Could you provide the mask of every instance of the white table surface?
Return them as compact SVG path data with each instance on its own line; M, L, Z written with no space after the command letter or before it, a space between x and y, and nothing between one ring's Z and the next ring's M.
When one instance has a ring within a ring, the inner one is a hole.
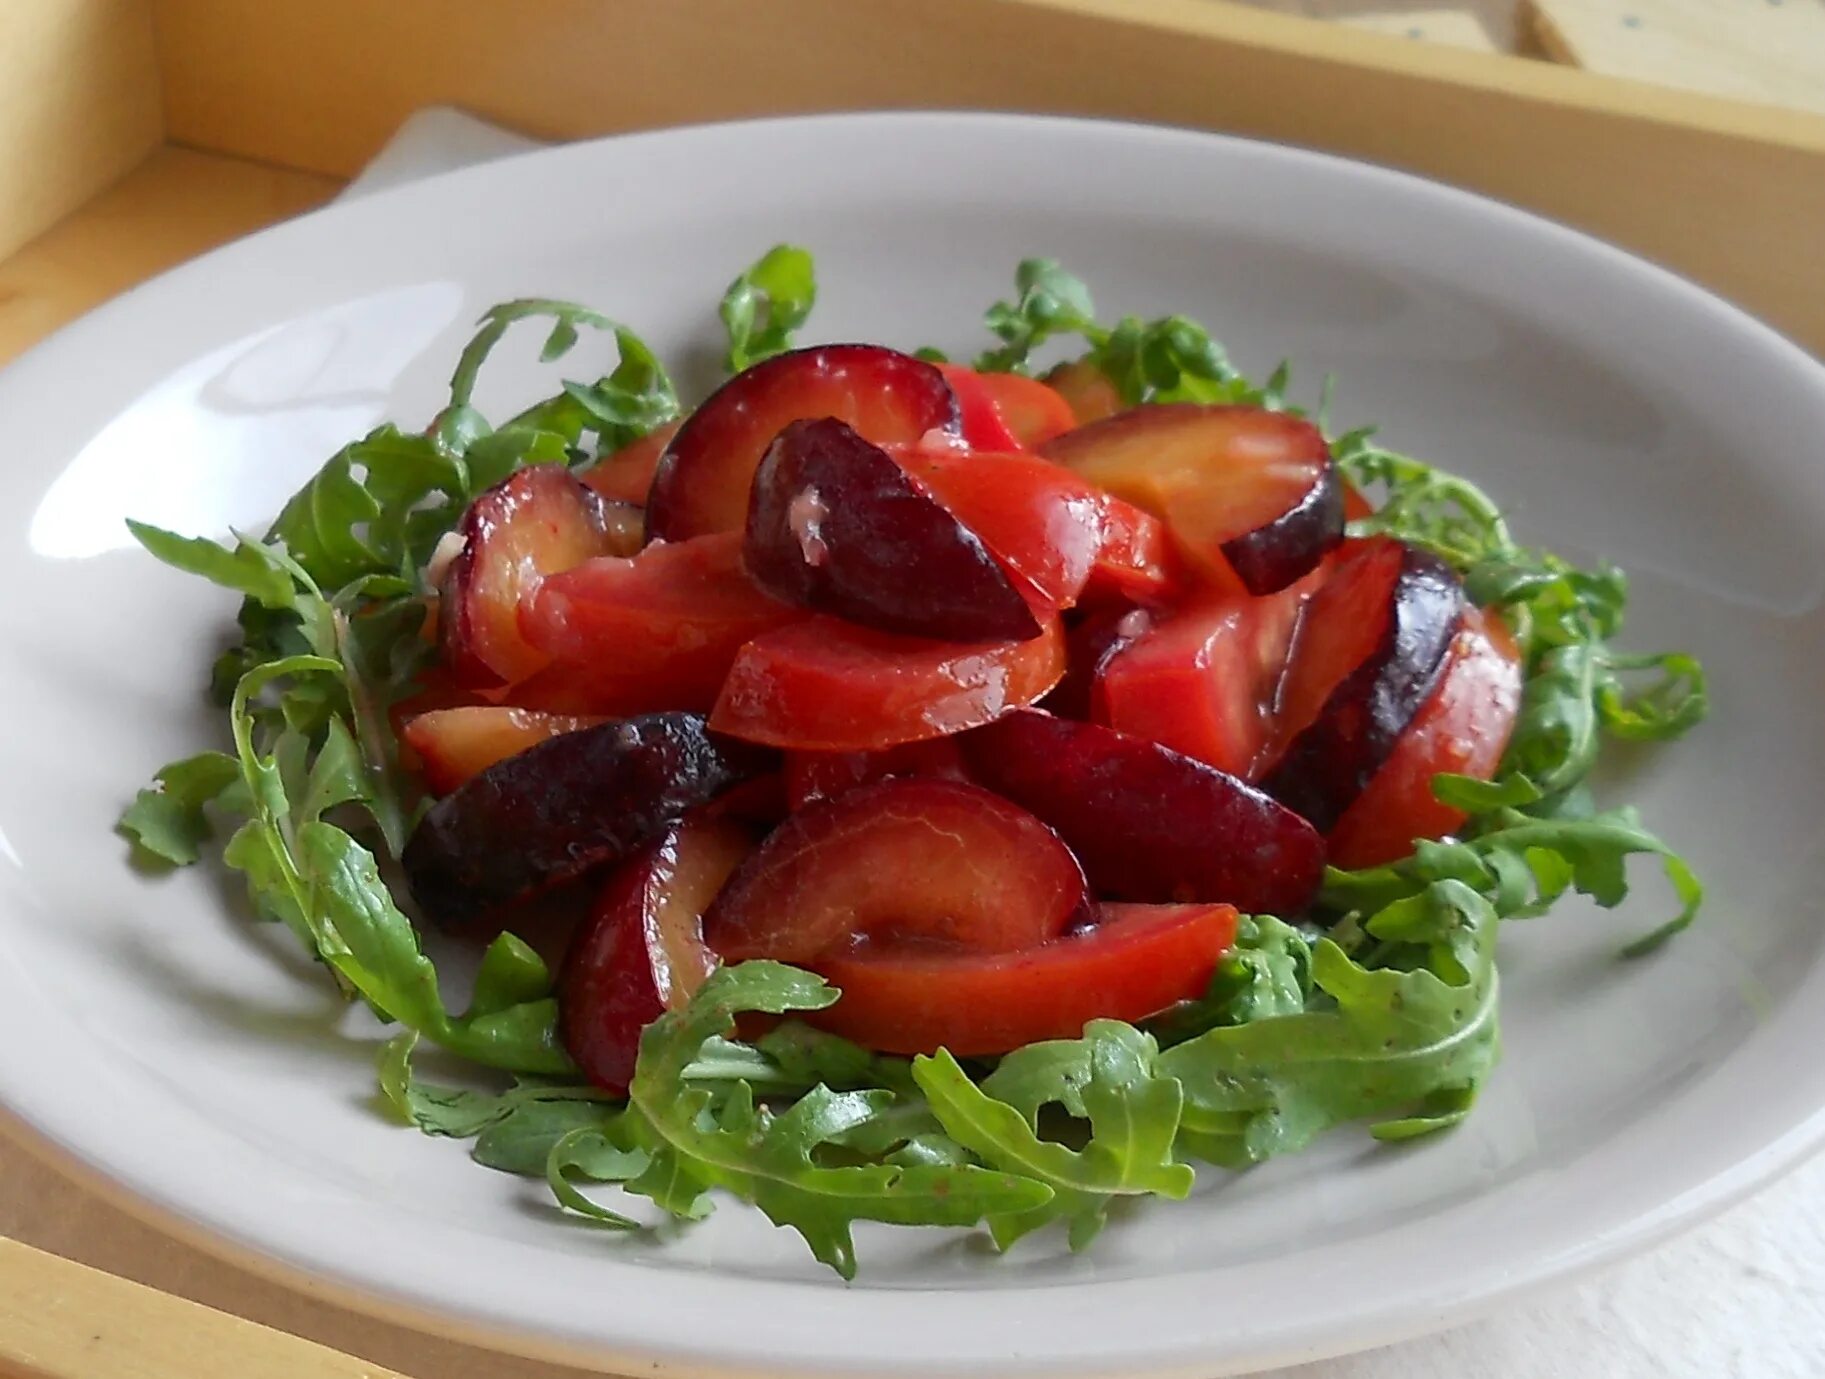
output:
M1274 1371L1263 1379L1825 1379L1825 1158L1820 1158L1714 1221L1647 1255L1448 1332L1359 1355ZM0 1233L356 1354L419 1379L584 1379L584 1371L507 1358L356 1315L313 1295L268 1283L139 1222L12 1146L0 1146ZM446 109L416 115L343 195L352 195L532 147L531 142Z

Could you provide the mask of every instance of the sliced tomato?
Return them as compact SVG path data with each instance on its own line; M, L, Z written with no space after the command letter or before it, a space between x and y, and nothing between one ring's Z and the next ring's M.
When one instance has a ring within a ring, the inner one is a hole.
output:
M1127 404L1115 384L1102 369L1087 360L1077 360L1058 365L1045 376L1046 383L1066 400L1078 425L1100 421L1126 409Z
M706 711L713 703L743 643L805 615L759 590L741 569L739 533L725 533L678 542L651 545L632 558L598 558L544 582L520 611L523 636L551 660L548 667L513 690L514 703L551 712L621 716L661 710Z
M901 447L894 456L915 481L980 538L987 549L1053 609L1074 606L1104 546L1104 497L1058 465L1032 455L1009 452L983 452Z
M1433 777L1445 772L1492 780L1510 736L1519 710L1522 677L1519 653L1508 630L1498 615L1470 608L1451 647L1440 682L1403 733L1389 757L1333 827L1327 839L1331 864L1348 869L1375 866L1409 856L1416 840L1443 838L1459 827L1467 816L1439 802L1432 790Z
M681 1008L714 968L715 956L702 940L701 916L753 846L745 830L731 823L692 816L676 824L615 871L601 893L590 920L572 944L560 978L560 1028L567 1051L592 1081L620 1095L632 1079L641 1031L667 1010Z
M442 708L416 715L405 723L399 735L402 744L410 749L429 790L436 795L446 795L483 770L552 737L601 723L601 717L544 714L515 707L489 705Z
M1099 1017L1135 1022L1203 994L1221 957L1234 944L1238 912L1229 905L1104 905L1096 926L1023 951L1001 954L967 954L869 944L851 953L824 957L810 964L843 992L837 1003L809 1018L821 1027L876 1050L905 1054L931 1053L942 1047L960 1056L993 1056L1037 1041L1079 1037L1088 1022Z
M922 777L960 781L968 780L963 755L954 738L946 737L904 744L874 752L831 752L797 751L788 753L784 772L787 801L792 812L861 786L899 777Z
M745 740L791 749L844 752L873 750L952 734L985 723L1013 708L1033 703L1056 684L1065 670L1064 640L1057 616L1042 619L1042 635L1028 641L963 644L896 636L820 616L776 628L747 642L734 661L711 716L711 729Z
M1078 424L1070 403L1047 383L1011 373L982 373L957 364L948 363L937 365L957 395L962 415L963 437L972 450L997 451L1032 449Z
M1373 504L1353 485L1345 481L1342 486L1343 492L1344 516L1347 523L1364 519L1373 515L1375 511Z
M1009 952L1045 942L1088 915L1089 896L1082 868L1057 835L1033 815L986 789L953 781L898 779L865 786L805 808L773 832L730 882L705 920L705 940L728 961L769 958L798 963L848 949L863 941L936 943L971 952Z
M644 507L659 460L680 423L672 422L660 426L643 438L634 441L600 460L588 470L578 476L583 482L606 499Z
M1217 598L1188 606L1162 619L1103 663L1092 698L1096 718L1121 732L1152 740L1243 779L1256 780L1266 763L1272 737L1273 703L1301 608L1323 576L1318 570L1297 584L1270 596Z
M1116 602L1154 606L1177 599L1188 582L1164 521L1114 496L1105 496L1102 509L1103 543L1094 561L1082 597L1083 602Z

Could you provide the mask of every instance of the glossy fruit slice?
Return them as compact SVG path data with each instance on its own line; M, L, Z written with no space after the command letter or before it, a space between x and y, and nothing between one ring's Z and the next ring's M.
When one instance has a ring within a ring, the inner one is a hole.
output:
M1433 777L1445 772L1492 780L1514 726L1520 703L1522 677L1519 654L1500 616L1469 608L1449 651L1437 686L1407 726L1384 763L1334 825L1327 839L1331 864L1348 869L1375 866L1409 856L1416 840L1444 838L1463 823L1466 815L1441 803L1432 792Z
M982 373L958 364L944 363L937 365L959 399L963 437L971 450L994 452L1032 449L1078 424L1069 402L1046 383L1020 375L1005 373Z
M1188 581L1164 521L1114 496L1105 496L1102 508L1103 541L1092 564L1080 601L1087 603L1117 603L1155 606L1179 599Z
M734 785L777 767L775 754L708 733L701 715L661 712L560 735L485 770L426 812L400 857L413 895L428 918L444 926L460 925L598 868L619 862L687 811L703 805Z
M810 1017L819 1026L876 1050L904 1054L931 1053L943 1047L960 1056L991 1056L1043 1040L1077 1038L1092 1019L1142 1020L1204 993L1223 954L1233 945L1239 916L1231 905L1106 905L1094 926L1037 947L1005 954L966 954L871 946L811 963L843 992L836 1004Z
M1255 779L1270 749L1274 700L1301 607L1323 575L1317 570L1287 589L1259 598L1245 596L1208 599L1154 619L1149 629L1107 657L1100 670L1094 695L1096 718L1123 733L1149 739L1242 778Z
M679 426L676 421L661 426L610 455L604 457L578 476L582 482L607 500L621 502L644 508L660 458Z
M406 722L400 734L402 744L411 749L428 789L435 795L449 794L481 771L553 737L597 725L600 717L545 714L514 707L489 705L439 709L419 714Z
M1156 622L1156 613L1130 604L1112 604L1086 612L1066 631L1066 672L1054 690L1038 703L1040 707L1057 716L1081 720L1105 719L1101 706L1100 679L1105 666L1124 649L1147 634Z
M757 636L740 649L710 720L717 731L748 740L792 749L843 752L872 750L961 732L1038 699L1055 685L1064 672L1063 635L1056 617L1045 619L1041 636L1030 641L963 644L893 636L825 617L816 617Z
M1328 832L1385 762L1401 734L1433 690L1466 606L1461 583L1448 565L1430 553L1384 537L1358 542L1301 613L1279 701L1288 742L1262 783L1269 792Z
M1088 894L1080 865L1056 835L1031 815L980 787L951 781L902 778L856 789L796 813L743 865L705 919L705 940L728 962L767 957L799 964L850 948L864 940L945 945L963 951L997 953L1025 949L1053 938L1087 914Z
M932 430L960 433L959 404L940 372L930 364L876 345L844 344L797 350L760 362L726 382L687 419L670 442L658 466L647 502L648 535L671 541L717 532L740 532L745 522L753 475L766 449L790 421L834 417L875 443L914 442Z
M1039 635L1039 626L1021 590L979 536L936 500L893 458L840 421L826 418L789 423L768 449L755 473L742 550L745 567L758 585L781 600L885 632L957 641L1020 640Z
M642 1030L667 1010L681 1008L712 971L717 958L702 941L701 916L754 845L747 831L737 824L691 817L674 824L613 872L566 957L559 985L560 1031L567 1051L591 1081L618 1095L625 1093L633 1074Z
M544 577L570 569L589 559L625 551L622 525L611 523L608 505L560 465L539 465L518 471L474 501L457 529L462 545L442 576L439 607L444 661L461 682L486 688L516 682L542 667L546 658L519 634L518 607Z
M1127 405L1115 384L1102 369L1086 360L1077 360L1058 365L1044 376L1046 384L1065 399L1078 425L1084 425L1111 417L1126 409Z
M712 705L738 652L747 641L805 616L759 589L741 567L739 536L731 533L650 546L631 559L596 559L545 581L520 612L525 639L551 661L547 668L514 690L515 703L552 712L621 715L667 709L706 710Z
M1283 588L1311 570L1344 533L1342 484L1322 434L1309 421L1257 408L1174 403L1136 408L1070 432L1046 444L1044 452L1115 495L1165 519L1182 551L1220 585L1238 583L1250 593L1265 594Z
M1067 469L1031 454L942 450L902 446L893 455L926 493L930 493L1040 599L1053 608L1068 608L1075 604L1103 547L1103 496Z
M968 780L963 755L954 738L948 737L909 743L875 752L831 752L797 751L786 754L785 788L790 810L795 811L861 786L901 777L919 777L961 781Z
M1307 822L1243 781L1163 747L1098 725L1073 722L1034 711L1018 711L968 736L962 743L973 778L1031 811L1057 831L1080 858L1097 892L1120 899L1150 902L1222 901L1252 912L1291 917L1306 909L1320 881L1324 859L1323 841Z

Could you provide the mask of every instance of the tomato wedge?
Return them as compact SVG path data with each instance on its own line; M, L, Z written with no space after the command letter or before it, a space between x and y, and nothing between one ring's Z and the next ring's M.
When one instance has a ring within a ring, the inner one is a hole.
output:
M1033 449L1078 424L1070 403L1048 384L1018 374L978 372L958 364L945 363L937 366L959 399L963 437L971 449L989 451Z
M1442 838L1463 824L1466 815L1439 802L1432 791L1433 776L1446 772L1491 780L1515 725L1523 680L1518 649L1500 616L1472 608L1465 611L1462 627L1452 643L1440 682L1403 733L1389 757L1333 827L1327 839L1330 863L1347 869L1374 866L1408 856L1417 840Z
M740 533L724 533L678 542L654 544L631 558L598 558L544 581L519 612L524 639L550 658L550 665L512 691L515 704L555 712L622 716L665 709L705 711L713 704L731 665L746 642L805 615L759 590L742 570Z
M449 707L418 714L405 723L399 735L403 745L411 749L428 789L437 796L450 793L479 772L554 736L592 726L602 721L599 717L544 714L515 707L490 705Z
M1094 489L1058 465L1032 455L1009 452L963 452L903 446L894 456L915 481L979 538L987 549L1053 609L1073 607L1104 547L1104 500Z
M1082 594L1083 602L1112 602L1156 605L1176 599L1187 581L1165 525L1159 518L1116 497L1105 496L1102 509L1103 539Z
M998 1054L1041 1040L1078 1037L1093 1018L1137 1021L1204 993L1222 955L1233 945L1239 916L1231 905L1104 905L1097 926L1023 951L1003 954L969 954L868 945L852 953L818 959L810 964L843 992L836 1004L808 1018L819 1026L876 1050L904 1054L930 1053L942 1047L962 1057Z
M582 482L606 499L644 507L658 463L668 443L679 427L678 421L663 425L606 457L578 476Z
M896 636L820 616L776 628L748 642L736 657L711 716L712 730L746 740L790 749L843 752L872 750L953 734L985 723L1011 709L1032 703L1057 684L1065 669L1064 637L1057 617L1043 618L1041 636L1026 641L965 644Z
M1127 734L1147 738L1244 779L1257 779L1271 746L1273 702L1300 610L1323 575L1317 571L1287 589L1262 598L1218 598L1189 606L1169 616L1109 657L1100 670L1092 701L1100 721Z

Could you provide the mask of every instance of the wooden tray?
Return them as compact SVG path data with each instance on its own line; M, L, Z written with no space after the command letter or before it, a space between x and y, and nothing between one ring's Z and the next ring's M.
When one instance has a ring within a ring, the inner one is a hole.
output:
M0 94L0 362L77 314L175 262L327 200L417 107L451 103L542 137L561 138L766 113L872 107L1011 108L1162 121L1305 144L1412 170L1525 205L1623 244L1733 298L1816 351L1825 353L1825 276L1815 265L1825 213L1825 116L1661 89L1510 55L1442 45L1209 0L519 0L0 0L0 51L10 59ZM0 1241L0 1375L155 1379L376 1374L373 1367ZM76 1252L77 1237L134 1236L140 1275L171 1289L220 1298L226 1267L201 1284L188 1254L99 1204L25 1234ZM340 1313L249 1279L230 1304L298 1329L329 1335ZM472 1372L445 1342L383 1342L383 1327L347 1319L332 1339L370 1354L436 1354L441 1375ZM1563 0L1531 0L1531 13L1560 15L1564 47L1590 46ZM0 1145L0 1183L31 1185L30 1168L12 1172ZM497 1374L533 1372L505 1360Z

